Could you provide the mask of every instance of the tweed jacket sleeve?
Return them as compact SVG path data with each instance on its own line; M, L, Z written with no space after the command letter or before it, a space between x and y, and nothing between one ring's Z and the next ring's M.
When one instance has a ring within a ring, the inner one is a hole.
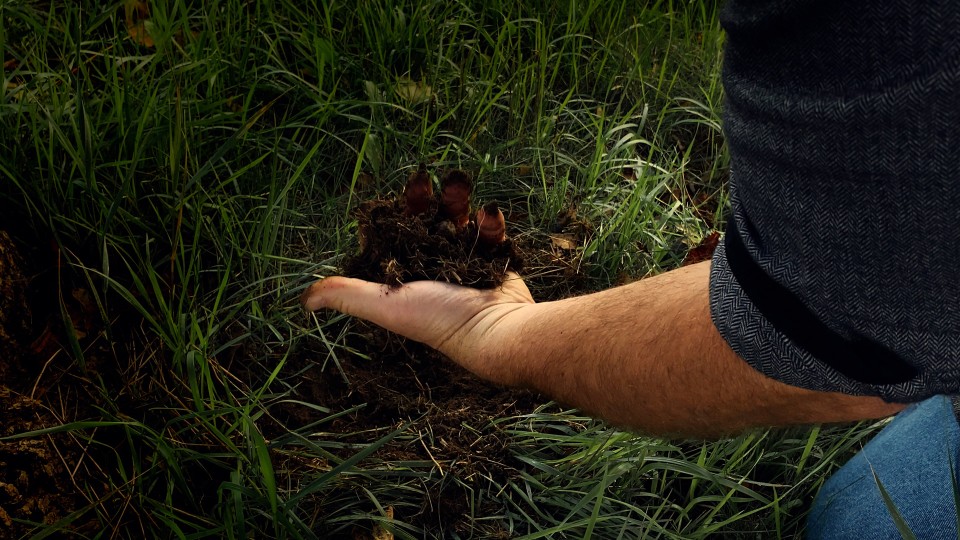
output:
M731 347L758 371L787 384L817 390L879 396L889 401L911 402L937 394L960 394L960 2L949 0L858 2L839 0L728 0L722 19L728 38L724 62L725 131L731 155L731 215L725 238L713 259L710 296L712 320Z

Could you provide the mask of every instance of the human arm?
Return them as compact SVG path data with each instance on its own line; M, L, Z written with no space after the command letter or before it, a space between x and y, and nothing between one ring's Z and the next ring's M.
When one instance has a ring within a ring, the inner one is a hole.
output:
M710 437L739 433L747 428L847 421L886 416L897 412L904 406L885 402L878 398L811 391L782 384L755 371L729 348L711 321L709 307L709 261L616 288L553 302L535 303L520 279L510 280L499 290L481 291L432 282L413 282L397 289L346 278L327 278L316 283L302 296L306 309L333 308L365 319L437 349L478 376L502 384L529 387L621 426L662 435Z

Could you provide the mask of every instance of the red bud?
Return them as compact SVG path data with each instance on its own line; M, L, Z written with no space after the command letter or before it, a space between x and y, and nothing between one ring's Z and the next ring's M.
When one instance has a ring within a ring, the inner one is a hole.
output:
M465 226L469 220L470 205L469 201L472 190L472 179L469 173L455 169L448 172L441 182L441 196L440 213L455 224L459 228Z
M427 211L433 198L433 184L425 165L421 163L417 171L412 172L409 176L404 192L405 204L406 204L405 211L406 215L418 215Z
M494 246L502 243L505 239L505 219L496 202L490 202L477 211L476 220L478 231L479 242L484 245L489 246Z

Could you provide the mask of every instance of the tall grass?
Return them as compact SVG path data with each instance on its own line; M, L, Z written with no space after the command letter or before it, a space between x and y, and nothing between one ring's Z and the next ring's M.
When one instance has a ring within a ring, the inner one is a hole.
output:
M474 170L479 198L504 200L521 234L545 235L560 214L574 208L584 226L576 268L596 288L671 268L722 221L726 164L719 119L722 94L718 79L722 42L716 3L401 1L154 1L142 21L154 45L131 38L124 2L45 3L24 0L0 2L0 47L5 65L0 93L0 191L8 225L25 242L51 237L67 268L62 279L88 289L104 325L101 334L84 343L68 330L63 369L89 378L92 403L84 417L62 427L89 456L76 472L89 505L56 524L36 527L46 535L92 519L113 535L307 538L344 533L373 519L406 539L425 536L626 537L700 538L716 533L790 537L801 527L802 509L835 461L869 432L869 428L789 434L755 433L728 442L672 444L624 433L550 406L517 418L496 419L511 433L511 449L527 467L520 479L461 485L476 510L471 531L428 530L404 521L439 481L430 463L379 462L370 457L387 440L420 440L403 426L386 426L359 447L323 427L345 410L338 403L312 403L298 392L298 372L287 365L291 354L307 346L326 355L332 368L351 358L337 315L306 321L294 300L313 275L329 275L355 239L350 210L362 199L399 190L408 171L420 161ZM275 406L295 401L322 417L316 423L270 431ZM101 377L104 361L118 364L121 377ZM397 518L384 518L386 506L397 507Z

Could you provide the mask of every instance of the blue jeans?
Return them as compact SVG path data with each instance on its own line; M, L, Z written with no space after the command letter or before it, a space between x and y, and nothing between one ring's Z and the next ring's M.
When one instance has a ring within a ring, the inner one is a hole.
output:
M807 522L807 539L851 539L864 540L901 538L874 479L874 471L898 510L918 539L943 539L958 540L957 513L951 476L951 462L955 473L960 472L960 429L949 399L943 396L936 396L904 410L852 459L828 479L815 500Z

